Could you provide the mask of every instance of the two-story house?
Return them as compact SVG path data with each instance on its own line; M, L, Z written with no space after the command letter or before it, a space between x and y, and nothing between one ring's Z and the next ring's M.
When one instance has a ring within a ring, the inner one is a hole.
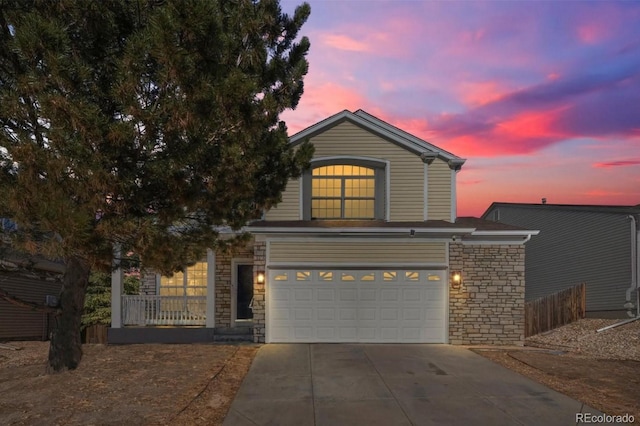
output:
M354 112L344 110L290 137L293 147L308 139L316 147L310 169L288 184L280 203L246 228L254 235L250 245L233 253L210 252L207 259L170 278L147 273L141 296L121 296L119 277L115 274L111 342L156 341L206 341L235 328L251 331L254 342L369 342L522 344L524 332L524 243L538 232L474 218L456 218L456 176L466 161L361 110ZM171 325L184 328L158 329L155 325Z

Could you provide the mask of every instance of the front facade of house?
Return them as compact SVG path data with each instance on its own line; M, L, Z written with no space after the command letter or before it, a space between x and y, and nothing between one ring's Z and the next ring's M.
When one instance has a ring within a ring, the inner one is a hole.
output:
M206 260L171 278L147 274L141 296L121 296L115 275L112 331L113 340L134 332L138 338L158 332L157 325L182 326L181 332L206 340L234 329L249 330L255 342L334 342L492 344L522 344L524 331L524 243L537 232L472 218L456 218L456 176L465 161L360 110L339 112L291 137L293 147L308 139L316 149L310 167L301 178L290 181L279 205L264 214L263 219L247 225L254 238L248 246L229 254L210 252Z
M484 214L482 218L521 227L532 227L542 232L527 247L527 256L525 264L527 279L525 297L527 301L548 295L583 282L586 283L586 307L588 317L627 317L627 312L634 316L637 312L638 296L637 288L640 271L640 252L636 249L640 243L640 206L573 205L510 203L494 202Z

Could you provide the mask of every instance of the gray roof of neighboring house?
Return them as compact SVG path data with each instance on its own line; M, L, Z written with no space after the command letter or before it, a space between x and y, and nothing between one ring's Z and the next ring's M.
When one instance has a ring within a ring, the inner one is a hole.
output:
M483 214L481 218L485 219L489 212L495 208L502 207L512 207L544 210L548 211L553 210L577 211L603 213L618 214L640 214L640 204L633 206L607 205L581 205L563 204L519 203L493 202Z
M355 112L344 110L306 128L290 137L290 142L295 145L315 136L345 121L350 122L419 155L431 153L448 162L453 167L458 169L463 165L466 160L455 155L432 144L406 132L360 109Z

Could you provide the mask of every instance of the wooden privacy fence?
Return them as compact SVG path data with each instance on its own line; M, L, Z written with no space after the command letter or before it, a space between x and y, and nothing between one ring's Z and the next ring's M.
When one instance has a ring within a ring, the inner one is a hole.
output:
M90 343L107 344L107 332L108 326L101 324L95 324L89 326L83 330L83 343Z
M575 286L547 296L525 303L525 337L527 337L553 329L585 317L586 305L586 284L582 283Z

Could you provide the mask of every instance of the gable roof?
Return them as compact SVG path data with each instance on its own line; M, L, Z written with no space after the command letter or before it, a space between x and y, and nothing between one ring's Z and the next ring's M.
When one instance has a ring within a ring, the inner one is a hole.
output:
M640 205L630 206L608 205L583 205L561 204L512 203L500 202L493 202L485 212L483 213L482 218L486 218L494 208L507 207L534 209L548 211L577 211L595 213L624 214L640 214Z
M333 127L346 121L350 122L393 143L419 156L427 154L426 159L430 157L428 154L435 154L436 157L447 161L452 168L458 169L463 165L466 160L435 146L390 124L385 122L370 114L360 109L354 113L348 110L344 110L325 119L297 133L290 138L290 144L295 145L301 143L305 140L328 130Z

